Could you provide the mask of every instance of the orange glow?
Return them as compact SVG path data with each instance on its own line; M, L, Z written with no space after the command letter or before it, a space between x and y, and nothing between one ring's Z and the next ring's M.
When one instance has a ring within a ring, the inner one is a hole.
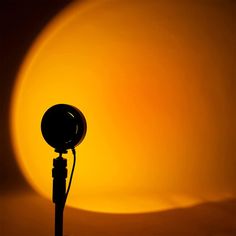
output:
M227 74L227 65L223 49L219 58L214 54L218 41L212 42L204 33L205 22L197 12L203 8L200 3L195 6L192 21L184 14L185 10L181 4L168 4L163 1L125 1L121 0L74 3L51 22L34 43L22 66L17 79L12 99L11 120L12 139L18 162L25 176L34 189L47 198L51 198L52 183L51 178L52 160L56 155L43 139L40 130L40 122L45 111L51 106L58 103L66 103L78 107L85 115L88 126L86 138L77 149L78 159L70 194L68 198L68 205L93 211L110 212L143 212L187 206L209 200L215 200L232 196L232 188L226 183L228 178L226 164L230 166L230 162L221 161L221 156L227 155L230 126L229 86L224 78ZM71 170L71 154L68 154L69 170Z

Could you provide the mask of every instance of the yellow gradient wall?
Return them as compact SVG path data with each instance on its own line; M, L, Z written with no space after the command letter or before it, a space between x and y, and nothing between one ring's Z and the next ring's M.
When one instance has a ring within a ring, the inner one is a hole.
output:
M68 198L68 205L92 211L129 213L153 211L191 205L211 200L218 200L234 196L236 188L234 182L236 161L233 152L234 129L233 124L233 44L231 11L227 1L157 1L106 0L108 1L91 1L80 3L75 2L54 19L38 37L29 52L23 63L17 79L12 97L11 118L12 141L19 166L34 189L47 198L51 198L52 179L51 175L52 161L57 155L43 140L40 129L41 118L46 110L51 106L58 103L68 103L81 109L87 119L88 131L83 143L77 148L78 158L70 194ZM67 154L70 171L72 162L72 154Z

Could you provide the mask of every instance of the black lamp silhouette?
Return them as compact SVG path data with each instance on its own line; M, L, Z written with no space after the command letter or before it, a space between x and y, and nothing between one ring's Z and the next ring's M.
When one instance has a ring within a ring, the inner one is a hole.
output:
M42 119L41 124L41 128L42 134L47 143L55 149L55 152L59 153L59 157L53 159L53 164L54 168L52 169L53 185L53 195L52 197L55 204L55 236L63 236L63 214L64 208L66 201L70 188L74 170L76 159L76 153L74 148L81 143L85 136L87 128L86 121L84 116L80 110L73 106L65 104L57 104L48 109L45 113ZM62 153L67 153L67 149L71 149L73 153L74 159L73 165L68 186L66 191L67 164L67 160L62 157Z

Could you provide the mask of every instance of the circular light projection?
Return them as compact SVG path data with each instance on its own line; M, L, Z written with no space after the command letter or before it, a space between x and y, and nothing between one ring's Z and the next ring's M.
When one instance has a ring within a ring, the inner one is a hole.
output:
M78 149L78 163L76 167L73 183L67 205L92 211L129 213L153 211L191 205L202 201L223 198L231 192L219 173L223 173L221 158L227 148L226 134L229 115L225 110L228 99L228 93L224 78L220 76L224 70L224 54L219 59L212 54L218 46L215 39L213 44L203 33L207 23L202 18L202 14L197 15L198 4L190 11L181 4L169 4L164 1L142 1L120 0L118 1L103 1L74 3L57 16L40 35L30 50L21 68L13 91L11 110L11 126L12 140L18 163L28 181L34 189L47 198L51 199L52 183L51 178L52 158L57 156L43 139L40 129L41 118L48 108L55 104L66 103L79 108L85 114L89 127L85 139ZM193 19L182 12L191 12L195 14ZM69 170L73 162L68 153ZM212 61L211 65L205 61ZM217 111L213 104L217 104ZM200 37L201 41L195 39ZM208 75L214 73L213 77Z

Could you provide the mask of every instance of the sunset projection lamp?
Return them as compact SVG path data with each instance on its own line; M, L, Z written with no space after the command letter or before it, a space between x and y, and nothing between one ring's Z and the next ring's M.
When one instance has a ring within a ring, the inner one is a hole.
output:
M85 136L87 127L85 118L81 111L75 107L70 105L64 104L57 104L48 109L45 113L42 119L41 126L42 135L48 144L54 148L55 148L55 152L59 152L59 156L53 160L53 165L54 167L52 171L53 183L53 201L55 204L55 236L63 236L63 212L66 201L70 188L74 170L76 159L75 147L82 142ZM62 153L67 153L67 149L71 149L73 153L74 159L73 165L69 182L68 186L66 191L67 164L67 160L62 157Z

